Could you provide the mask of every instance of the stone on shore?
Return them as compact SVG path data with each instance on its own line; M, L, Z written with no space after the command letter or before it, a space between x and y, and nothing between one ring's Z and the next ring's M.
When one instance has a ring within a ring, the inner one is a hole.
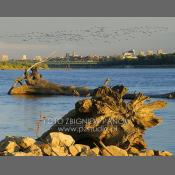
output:
M146 150L146 156L154 156L154 150Z
M128 153L124 150L116 146L110 145L112 146L107 146L105 150L104 148L102 151L102 155L105 156L128 156Z
M68 153L68 149L63 146L54 146L56 147L52 147L51 157L52 156L68 156L69 154Z
M140 151L140 150L134 147L132 147L127 150L118 147L113 145L100 147L96 147L90 148L90 146L89 145L79 144L74 144L74 141L71 136L61 133L51 133L50 135L52 139L50 143L40 142L42 141L36 141L36 140L29 137L7 137L2 141L0 143L0 155L5 156L170 156L174 155L170 152L166 151L148 150L144 150ZM61 140L58 136L62 135L61 136Z
M138 156L147 156L146 152L143 151L139 153Z
M69 154L68 149L64 146L52 146L49 144L43 144L41 148L41 149L43 153L43 155L48 156L68 156Z
M87 151L83 151L80 155L81 156L94 156L92 157L97 156L92 150L85 150Z
M53 132L51 133L47 136L46 141L48 143L52 146L54 147L57 146L64 146L69 147L75 143L75 141L72 137L72 136L64 134L65 133L57 132Z
M34 139L30 137L22 137L19 139L19 143L18 143L20 146L21 147L24 149L27 149L28 148L36 142L35 139Z
M158 156L172 156L174 155L170 152L166 151L158 151Z
M74 156L75 156L79 154L84 151L89 150L90 150L90 147L86 145L78 144L74 144L76 145L72 145L69 147L69 151L73 157Z
M4 139L4 141L0 143L0 152L2 152L6 151L7 153L11 153L16 152L20 150L20 148L17 144L16 142L7 140L5 141Z
M37 156L31 152L25 153L27 152L15 152L12 154L8 156Z
M37 144L33 144L27 148L24 152L26 153L30 153L34 155L35 156L42 156L43 154L41 149Z
M138 155L140 152L137 148L133 147L131 147L128 151L128 153L134 155Z
M100 153L100 149L97 147L92 148L91 150L94 154L98 156Z
M50 145L48 144L43 144L41 147L41 149L43 153L43 155L47 156L51 156L52 154L52 149Z

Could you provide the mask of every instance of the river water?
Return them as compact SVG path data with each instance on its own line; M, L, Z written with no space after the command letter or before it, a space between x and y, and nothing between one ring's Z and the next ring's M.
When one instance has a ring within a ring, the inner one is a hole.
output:
M36 121L39 119L40 114L46 115L49 120L42 122L40 132L41 133L50 128L53 123L51 121L61 117L74 107L75 102L81 98L79 97L60 96L40 97L10 96L7 93L12 84L14 79L22 74L22 71L3 70L5 71L0 71L0 140L6 136L10 136L14 135L19 136L29 136L36 137L36 134L34 130ZM69 70L55 70L41 71L44 78L50 81L61 84L68 85L95 87L102 85L106 77L111 79L110 85L122 84L128 87L130 91L158 94L175 91L175 69L71 69ZM159 115L163 117L163 123L160 125L150 129L144 134L149 148L163 150L167 150L175 153L175 100L165 100L169 103L166 108L156 112Z

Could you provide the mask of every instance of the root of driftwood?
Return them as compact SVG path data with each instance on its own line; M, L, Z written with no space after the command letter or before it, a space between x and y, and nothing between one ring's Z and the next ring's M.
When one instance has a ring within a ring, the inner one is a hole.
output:
M125 101L124 97L127 93L128 89L123 86L119 86L111 88L106 86L102 86L94 90L91 98L87 98L79 101L75 104L75 109L72 110L40 137L39 140L46 138L50 132L56 132L60 130L66 134L70 135L74 138L76 142L83 144L84 140L92 140L92 144L94 140L98 140L101 147L107 150L111 154L110 150L108 150L106 146L114 145L120 148L127 150L131 149L132 147L136 148L140 151L145 150L147 147L143 136L146 129L153 127L157 125L161 122L161 118L155 115L154 111L162 108L166 106L166 102L162 101L158 101L150 102L147 100L150 98L140 93L135 95L133 99L129 101ZM90 147L90 141L89 144Z

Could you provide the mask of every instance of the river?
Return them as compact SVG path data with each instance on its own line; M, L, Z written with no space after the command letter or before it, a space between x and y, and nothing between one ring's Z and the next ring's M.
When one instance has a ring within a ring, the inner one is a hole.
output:
M36 134L34 130L36 121L39 119L40 114L46 115L49 120L42 122L40 132L41 133L50 128L54 120L61 117L74 107L75 102L81 98L79 97L58 96L42 97L11 96L10 97L7 93L12 84L14 79L21 75L23 71L9 70L1 70L0 73L0 139L2 139L6 136L10 136L14 135L19 136L29 136L36 137ZM146 68L144 69L86 69L54 70L45 70L41 71L44 78L48 80L59 84L95 87L102 85L104 81L107 77L111 79L110 85L122 84L129 88L130 92L136 91L137 92L142 92L152 94L156 93L157 94L165 93L175 91L175 69L152 69ZM160 125L150 129L144 134L149 148L158 150L167 150L175 153L175 130L175 99L167 100L168 104L166 108L155 112L163 118L163 123Z

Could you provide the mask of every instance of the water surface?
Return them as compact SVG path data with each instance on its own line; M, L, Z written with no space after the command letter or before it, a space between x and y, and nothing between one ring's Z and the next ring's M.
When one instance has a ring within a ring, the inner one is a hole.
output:
M7 93L12 84L14 79L22 74L22 71L5 71L0 71L0 139L4 138L7 135L19 135L36 137L34 130L36 121L39 117L41 113L45 114L50 119L60 118L74 107L75 102L79 100L79 97L60 96L40 97L10 96ZM142 92L151 94L158 93L160 94L175 91L175 69L76 69L68 71L62 70L56 70L42 71L43 76L48 80L59 84L70 85L94 87L102 85L106 77L111 78L111 85L123 84L128 87L130 91ZM160 125L148 130L145 135L145 138L149 147L153 149L168 150L175 153L175 115L174 117L175 109L175 100L166 100L168 103L168 107L155 113L163 117L164 122ZM51 127L51 122L42 123L41 133Z

